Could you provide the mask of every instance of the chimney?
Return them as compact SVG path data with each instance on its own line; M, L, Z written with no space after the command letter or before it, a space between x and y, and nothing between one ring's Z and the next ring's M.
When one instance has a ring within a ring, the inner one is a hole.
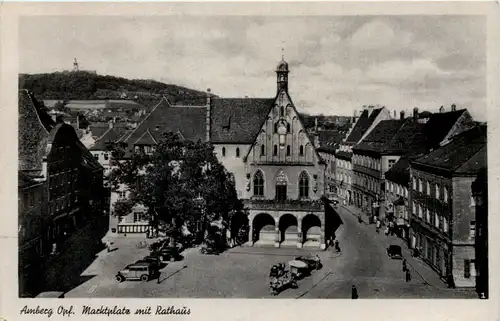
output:
M445 111L444 105L443 107L442 105L439 109L439 112L442 113Z
M315 132L319 131L318 130L318 119L319 118L315 117Z
M405 111L400 111L400 119L403 120L405 119Z
M80 129L79 122L79 114L77 114L76 121L77 130L78 129Z
M207 89L206 106L206 141L209 142L210 142L211 121L211 89L209 88Z
M393 112L394 115L394 119L398 118L397 117L397 112L395 109Z
M456 111L456 104L452 104L451 107L451 111Z
M413 110L413 118L414 120L418 120L418 114L419 116L418 109L416 106Z
M352 120L353 125L356 121L357 119L357 112L355 109L353 115Z

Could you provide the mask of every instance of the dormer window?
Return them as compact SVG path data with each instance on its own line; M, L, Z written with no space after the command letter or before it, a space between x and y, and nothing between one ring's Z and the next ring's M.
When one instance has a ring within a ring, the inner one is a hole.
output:
M223 127L222 127L225 132L226 130L226 132L230 130L231 116L229 116L224 120L223 125Z

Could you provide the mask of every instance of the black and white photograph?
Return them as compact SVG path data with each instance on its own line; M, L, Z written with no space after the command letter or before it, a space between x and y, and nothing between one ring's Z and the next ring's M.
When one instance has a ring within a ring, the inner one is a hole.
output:
M478 14L422 14L416 13L337 14L331 11L296 15L283 3L275 3L269 10L229 13L189 15L180 3L173 9L151 15L129 11L125 14L79 14L19 15L17 22L17 178L17 274L17 289L9 289L20 299L146 299L163 300L162 314L189 314L188 303L169 308L168 299L270 299L269 307L278 299L432 299L490 300L489 224L488 175L488 146L493 118L489 99L488 18Z

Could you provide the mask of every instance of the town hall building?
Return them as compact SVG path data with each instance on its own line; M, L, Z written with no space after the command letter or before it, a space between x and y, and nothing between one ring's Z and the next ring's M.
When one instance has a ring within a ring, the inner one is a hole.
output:
M287 62L282 59L276 68L277 80L277 89L276 96L272 98L220 98L208 93L205 103L197 106L173 106L164 98L159 103L136 129L119 141L127 144L129 151L152 151L164 132L178 133L187 140L200 140L212 143L219 160L233 176L238 196L244 202L248 215L249 237L247 245L258 246L325 248L325 240L329 237L328 218L325 214L331 208L322 201L325 193L325 173L326 165L317 151L317 133L307 133L288 90L288 77L290 70ZM140 216L131 214L129 218L125 217L122 222L115 222L115 229L118 233L122 230L119 225L146 224L135 219Z

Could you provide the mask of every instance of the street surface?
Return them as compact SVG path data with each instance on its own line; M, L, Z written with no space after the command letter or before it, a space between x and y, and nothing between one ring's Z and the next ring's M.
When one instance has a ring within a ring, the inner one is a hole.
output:
M408 256L408 252L404 250L413 279L406 283L401 260L394 260L387 257L386 249L389 244L403 244L394 236L386 236L382 233L377 234L373 225L358 222L356 214L339 206L337 210L344 224L340 226L336 233L342 252L337 254L331 249L324 251L312 251L308 250L244 247L234 248L220 255L201 255L197 249L189 249L184 252L184 260L168 264L161 272L159 283L157 279L146 282L128 281L119 284L114 278L118 270L148 254L148 248L139 248L135 245L143 239L136 237L118 238L114 240L115 251L108 253L104 250L98 254L95 261L80 275L85 282L65 294L70 298L105 297L123 298L138 297L242 298L350 298L352 285L357 286L359 298L476 298L473 289L448 289L428 267L417 259ZM298 282L299 289L289 289L276 296L271 295L269 289L269 271L271 266L279 262L286 262L299 255L319 254L324 267Z

